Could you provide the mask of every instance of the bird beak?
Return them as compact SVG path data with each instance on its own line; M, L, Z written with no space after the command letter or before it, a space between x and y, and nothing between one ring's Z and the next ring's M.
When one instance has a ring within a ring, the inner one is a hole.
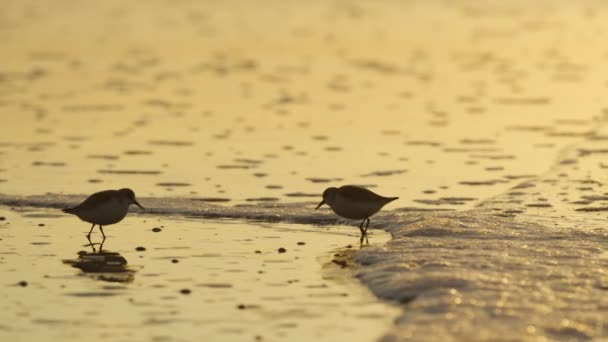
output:
M318 210L324 203L325 205L325 201L323 199L316 208L315 210Z
M136 201L138 200L134 200L133 203L134 204L136 205L143 210L145 210L145 209L141 204Z

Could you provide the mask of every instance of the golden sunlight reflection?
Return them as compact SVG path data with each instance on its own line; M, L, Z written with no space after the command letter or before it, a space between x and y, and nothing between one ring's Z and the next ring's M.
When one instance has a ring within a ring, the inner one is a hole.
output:
M607 338L606 214L608 210L606 73L606 3L599 1L361 1L357 0L263 1L122 1L1 1L0 6L0 258L0 271L4 282L0 304L0 340L258 341L489 340L591 340ZM119 196L105 196L68 212L93 193L126 188ZM86 240L91 224L102 224L103 235L97 227Z

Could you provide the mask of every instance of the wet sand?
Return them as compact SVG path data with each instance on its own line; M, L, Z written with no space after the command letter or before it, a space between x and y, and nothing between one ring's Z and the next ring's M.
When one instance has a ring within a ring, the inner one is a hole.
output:
M106 226L107 239L100 254L98 245L85 247L88 224L54 210L21 208L17 210L1 209L0 237L3 249L0 255L0 271L3 275L0 335L6 341L45 339L55 341L98 340L161 341L191 341L203 339L217 341L338 340L374 340L383 334L399 311L397 307L380 302L352 277L354 264L348 255L359 248L356 228L335 226L330 228L281 223L255 223L231 220L169 219L165 217L132 215L116 226ZM371 234L372 243L382 243L388 239L388 234L378 231ZM97 229L91 239L98 243L101 237Z
M348 334L352 340L589 340L606 338L606 211L608 206L606 172L607 111L605 64L606 5L601 2L540 1L532 2L410 1L208 2L158 2L134 3L111 1L92 3L19 1L0 3L0 45L5 47L0 72L0 200L8 219L1 222L3 244L11 244L2 261L9 279L3 292L7 309L2 327L3 334L31 333L43 338L50 326L58 339L87 336L87 328L112 339L164 339L166 327L179 326L184 341L203 332L222 339L291 339L293 331L310 341L309 333ZM58 208L77 203L93 191L131 186L150 210L146 215L129 217L108 240L109 259L119 275L128 283L109 282L82 274L73 264L96 268L95 257L78 254L85 227L74 218L50 217L45 208ZM351 296L341 297L349 278L326 279L342 262L332 263L332 251L358 242L354 221L340 220L326 210L312 211L326 186L361 184L383 195L401 197L372 220L372 227L387 229L393 238L373 236L374 245L352 255L360 264L353 273L381 299L399 306L401 310L349 287ZM356 335L359 319L376 326ZM236 279L243 275L255 289L238 287ZM129 316L108 315L93 302ZM308 233L316 243L296 244ZM40 295L18 300L25 289ZM200 314L221 312L218 322ZM55 221L65 234L50 234ZM56 319L58 307L70 315ZM185 237L173 231L172 225L187 233ZM7 209L24 210L24 218ZM254 273L272 267L276 273ZM211 309L201 311L201 301Z
M584 9L560 3L472 5L465 1L448 6L438 1L398 3L385 1L371 3L311 1L301 5L267 0L263 5L237 1L218 4L149 2L144 7L109 1L94 6L55 1L52 9L38 3L4 4L0 28L0 43L6 46L0 84L0 109L12 117L2 129L0 147L5 164L0 167L1 193L10 195L83 194L126 185L136 188L140 196L167 197L194 197L230 206L274 202L299 202L318 195L329 185L359 183L388 196L400 196L403 208L457 210L470 209L485 199L508 190L520 180L545 172L561 149L580 139L602 119L604 77L590 67L604 63L602 54L590 48L604 41L589 33L599 21L590 26ZM598 39L597 43L577 44L576 34ZM560 34L563 25L571 35Z

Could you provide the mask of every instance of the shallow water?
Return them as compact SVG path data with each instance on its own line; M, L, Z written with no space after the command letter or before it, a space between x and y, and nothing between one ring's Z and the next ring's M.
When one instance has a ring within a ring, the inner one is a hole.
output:
M97 230L93 233L91 247L86 240L87 224L51 210L22 208L17 211L1 208L0 237L3 249L0 257L0 271L3 275L0 336L8 341L41 339L63 341L83 340L188 341L203 339L215 341L272 340L372 340L381 336L399 311L397 307L381 303L351 276L353 264L348 255L359 248L358 229L337 226L330 228L281 223L256 223L228 220L172 219L157 216L143 217L133 215L117 226L106 227L107 238L100 253L101 236ZM388 234L378 230L371 235L372 244L387 241Z
M514 185L518 180L544 171L560 149L581 137L597 120L602 104L597 98L605 87L605 78L588 67L603 57L564 36L557 47L558 23L567 20L573 32L589 33L584 15L545 3L517 13L517 4L478 9L479 14L465 4L442 7L440 2L419 3L315 1L302 4L268 1L261 5L236 1L219 4L157 1L147 2L145 8L109 1L94 6L64 1L43 9L38 2L3 3L0 41L6 48L3 58L0 109L12 119L4 123L0 137L2 193L14 195L53 193L83 194L127 184L143 196L194 196L230 205L266 201L297 202L334 184L358 184L374 187L383 194L400 196L402 207L465 209ZM550 12L548 19L538 19L534 14ZM423 36L402 34L406 32L424 32Z
M133 220L160 220L154 226L190 225L203 219L245 219L244 228L255 236L275 235L288 225L325 242L299 251L306 254L302 275L320 278L319 264L309 261L332 250L356 242L356 227L335 235L336 224L353 225L357 223L337 218L327 210L313 211L325 187L343 184L361 184L383 195L401 197L372 219L372 227L388 229L393 239L385 245L375 245L354 254L357 276L379 297L403 307L398 320L390 327L393 311L385 304L368 302L376 327L357 338L366 341L382 336L383 340L585 340L606 338L606 214L608 203L606 147L608 111L605 99L606 77L600 70L605 63L606 5L602 2L539 1L531 2L411 1L206 2L170 1L82 3L64 0L47 3L22 1L0 3L0 45L5 46L0 74L0 203L8 208L59 208L78 203L87 194L107 188L132 187L149 210ZM159 245L185 246L178 236L158 242L153 236L169 236L168 231L132 233L126 221L109 241L108 251L118 251L132 266L142 265L139 256L184 257L181 250L155 250ZM48 251L33 257L10 256L18 261L39 263L66 275L80 271L58 260L78 261L78 244L62 245L82 235L72 228L69 240L46 245L49 236L36 240L13 232L9 237ZM119 274L153 295L154 307L141 312L156 314L156 302L168 301L167 310L202 291L190 283L191 295L178 293L192 269L184 268L174 284L165 279L157 290L140 269ZM309 325L272 326L269 318L258 331L230 326L228 317L211 332L219 336L279 338L278 331L298 331ZM177 324L189 329L201 322L187 301ZM255 255L209 258L217 262L259 262ZM62 222L80 228L76 219L41 217L46 222ZM165 261L166 275L185 265ZM279 248L260 238L246 244ZM98 280L76 277L78 284L101 284ZM245 309L242 313L257 315L266 308ZM292 285L278 289L293 297ZM163 310L153 322L169 320ZM120 270L122 258L109 256ZM223 285L204 290L223 292ZM226 239L222 232L211 241ZM244 325L252 317L238 317ZM151 240L137 241L148 233ZM141 244L146 252L133 250Z

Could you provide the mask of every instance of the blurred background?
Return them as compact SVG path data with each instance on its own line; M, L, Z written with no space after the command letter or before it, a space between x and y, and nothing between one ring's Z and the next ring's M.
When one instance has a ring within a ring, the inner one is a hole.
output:
M2 114L2 194L87 193L122 183L138 189L140 196L190 196L226 204L257 202L299 202L333 184L361 184L389 195L402 197L402 206L425 208L464 208L513 186L514 181L546 171L560 150L595 127L603 117L605 77L596 69L605 62L603 6L600 2L571 3L566 1L510 2L440 1L260 1L174 1L119 2L60 1L54 2L3 1L0 16L0 43L4 46L0 78L0 106Z

